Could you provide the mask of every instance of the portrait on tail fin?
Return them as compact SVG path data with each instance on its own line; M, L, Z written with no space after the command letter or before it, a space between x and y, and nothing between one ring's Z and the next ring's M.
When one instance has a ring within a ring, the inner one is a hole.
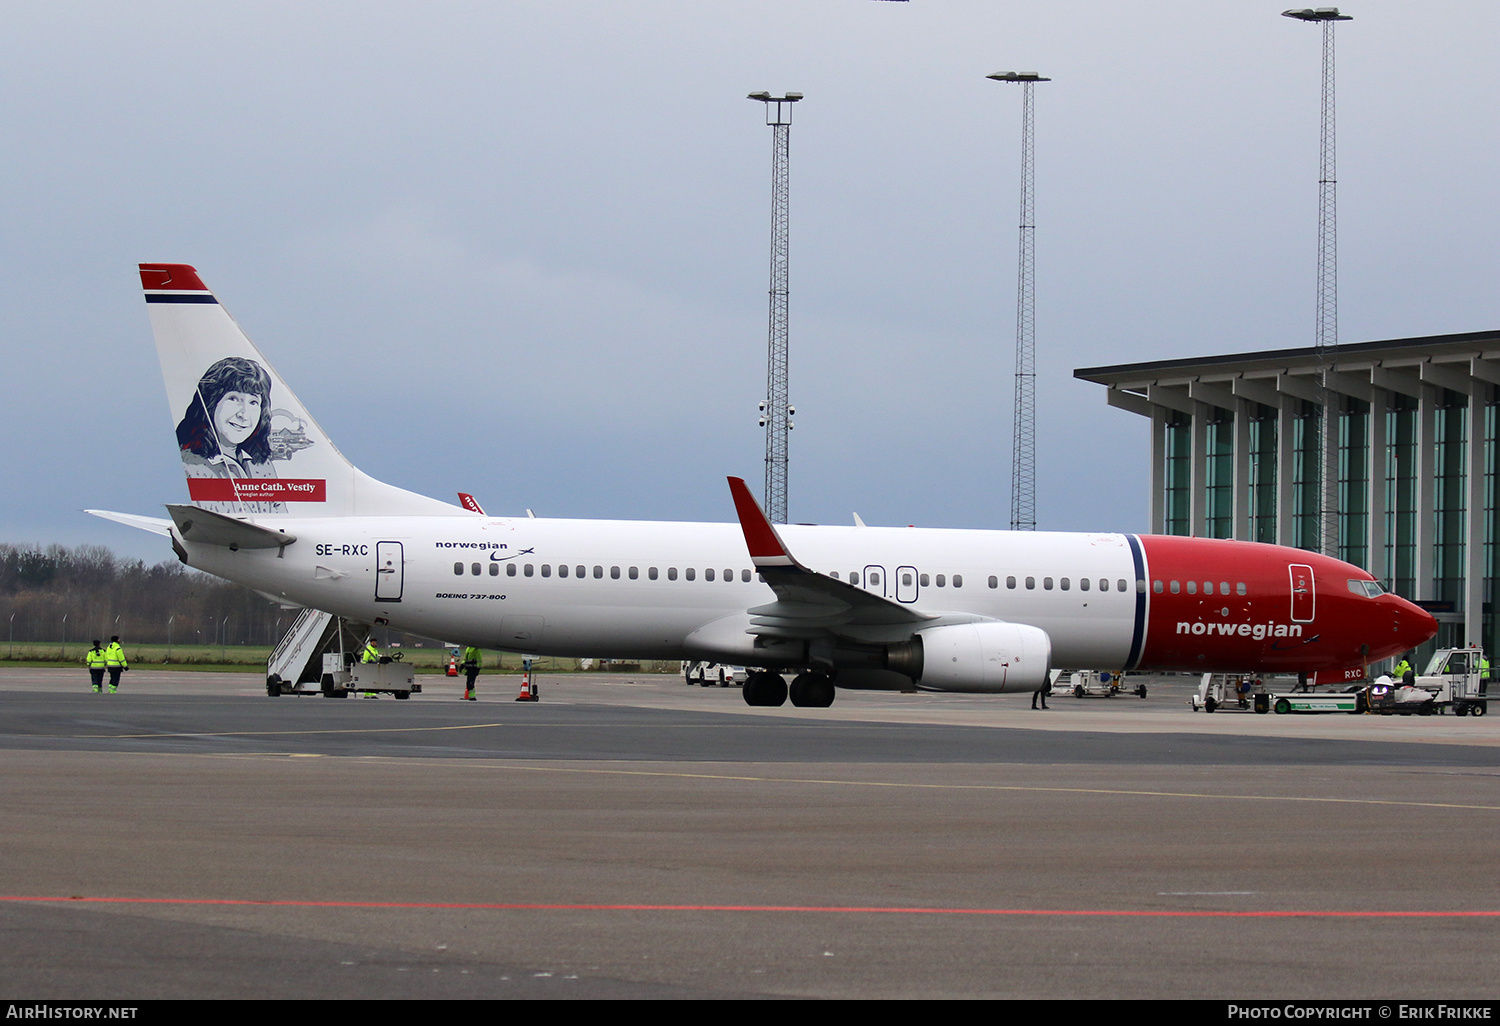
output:
M188 478L190 495L202 507L222 513L284 513L287 507L281 501L265 501L276 489L267 489L262 482L278 477L272 461L290 459L296 452L312 445L300 420L283 410L271 409L272 378L258 362L242 357L229 357L217 361L202 374L186 413L177 426L177 441ZM280 415L284 425L273 429L273 417Z

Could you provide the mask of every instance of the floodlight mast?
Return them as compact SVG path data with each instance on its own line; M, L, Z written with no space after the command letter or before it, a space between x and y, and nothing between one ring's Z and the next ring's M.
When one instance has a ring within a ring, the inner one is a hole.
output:
M774 523L787 523L787 479L792 407L789 400L789 205L789 133L793 104L803 98L803 93L789 92L777 97L764 91L749 94L748 98L765 104L766 122L773 130L771 248L768 331L767 398L762 403L760 422L766 431L766 468L764 500L768 517Z
M1036 72L1012 72L987 75L990 80L1019 83L1023 85L1021 171L1015 388L1013 412L1013 447L1011 501L1011 530L1036 530L1036 434L1034 305L1035 301L1033 98L1033 87L1038 82L1051 81Z
M1320 370L1322 407L1321 499L1319 545L1323 554L1337 558L1340 554L1339 447L1339 401L1337 393L1327 387L1338 342L1335 73L1334 27L1337 22L1353 19L1334 8L1285 10L1281 16L1322 25L1322 57L1318 242L1316 353Z

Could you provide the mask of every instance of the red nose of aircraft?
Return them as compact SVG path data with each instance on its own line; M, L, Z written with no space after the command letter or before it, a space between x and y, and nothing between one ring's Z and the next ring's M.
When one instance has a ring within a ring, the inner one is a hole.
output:
M1400 596L1390 595L1393 607L1393 630L1402 652L1415 648L1434 637L1438 630L1438 623L1433 615Z

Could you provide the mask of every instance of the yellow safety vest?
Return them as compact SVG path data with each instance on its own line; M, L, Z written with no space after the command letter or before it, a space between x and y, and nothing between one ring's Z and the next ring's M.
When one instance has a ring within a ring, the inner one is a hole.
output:
M128 664L122 646L118 643L111 643L106 649L104 653L105 664L110 667L128 668Z

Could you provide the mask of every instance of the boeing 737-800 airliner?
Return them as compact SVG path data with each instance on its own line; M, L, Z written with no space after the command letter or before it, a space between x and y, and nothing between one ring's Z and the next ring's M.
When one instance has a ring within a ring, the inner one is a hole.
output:
M191 502L166 506L170 519L97 511L99 515L165 535L182 562L283 601L417 634L489 648L538 654L722 661L752 667L745 698L755 705L827 706L838 687L997 692L1035 691L1054 667L1142 670L1296 672L1322 683L1360 678L1368 664L1412 648L1436 634L1431 615L1383 589L1365 570L1316 553L1250 542L1136 535L771 525L742 480L729 479L737 525L493 517L376 481L349 463L189 265L141 264L141 274Z

